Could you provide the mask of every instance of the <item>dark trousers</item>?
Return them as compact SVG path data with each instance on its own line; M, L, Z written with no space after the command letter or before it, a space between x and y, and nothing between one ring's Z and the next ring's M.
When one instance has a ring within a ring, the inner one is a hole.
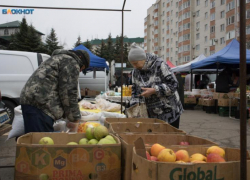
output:
M41 110L33 106L27 105L21 105L22 111L23 116L24 120L25 133L34 132L54 132L54 131L53 127L54 121L51 117L46 114Z
M180 118L180 116L177 120L172 123L170 123L170 125L178 129L179 129Z

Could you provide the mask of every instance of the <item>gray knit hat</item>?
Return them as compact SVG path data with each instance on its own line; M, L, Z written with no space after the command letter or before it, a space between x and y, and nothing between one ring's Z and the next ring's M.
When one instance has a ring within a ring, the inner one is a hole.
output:
M128 55L128 60L131 61L135 61L146 60L146 55L145 51L134 42L134 43L131 44L131 48Z

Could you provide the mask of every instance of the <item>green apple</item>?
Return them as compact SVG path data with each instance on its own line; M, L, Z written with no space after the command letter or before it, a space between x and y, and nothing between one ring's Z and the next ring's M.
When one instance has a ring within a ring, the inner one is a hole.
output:
M79 145L89 144L88 143L88 139L86 138L82 138L81 140L80 138Z
M46 145L54 145L54 142L52 138L48 137L44 137L40 139L39 144Z
M71 142L67 143L67 145L78 145L78 143L74 142Z
M92 144L93 145L98 143L98 140L94 139L91 139L88 143L88 144Z

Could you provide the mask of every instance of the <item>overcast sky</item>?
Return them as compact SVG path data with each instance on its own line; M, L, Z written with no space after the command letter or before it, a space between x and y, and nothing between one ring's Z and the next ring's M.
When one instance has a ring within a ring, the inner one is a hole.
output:
M82 41L90 40L96 38L102 39L103 37L105 40L110 32L113 38L121 34L121 12L91 11L78 11L56 10L51 10L35 9L32 15L25 15L28 24L33 24L37 30L45 34L44 38L50 31L52 27L54 28L61 44L65 44L65 48L68 49L72 48L74 43L77 41L77 37L80 35ZM28 0L1 0L0 4L3 5L35 6L63 7L82 8L114 9L121 9L123 4L123 0L44 0L40 1ZM144 19L147 14L147 10L157 0L127 0L124 8L132 12L124 12L124 35L130 38L140 37L144 37ZM1 7L0 24L17 20L22 21L23 15L6 14L6 15L2 14L2 9L9 9Z

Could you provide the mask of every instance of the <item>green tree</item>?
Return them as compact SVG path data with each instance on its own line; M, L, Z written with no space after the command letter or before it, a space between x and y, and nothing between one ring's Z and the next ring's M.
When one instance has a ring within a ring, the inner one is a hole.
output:
M124 45L124 49L122 50L124 50L123 54L124 52L123 58L123 62L126 62L127 68L131 68L132 66L128 60L128 51L129 53L128 49L128 45L129 47L128 43L125 43Z
M39 52L40 50L41 40L36 31L34 27L32 26L34 25L30 25L28 31L27 43L28 45L28 51L33 52Z
M115 62L121 62L120 58L121 54L121 43L120 38L121 37L117 36L116 37L114 48L114 58Z
M15 34L11 36L11 40L10 42L9 49L14 50L24 51L28 51L29 49L29 45L27 43L29 28L26 20L25 17L21 20L23 21L20 23L19 31Z
M92 46L91 42L87 39L87 41L82 44L92 52Z
M49 56L50 55L52 54L54 50L58 49L62 49L64 47L62 46L57 45L59 44L58 39L56 35L55 30L52 28L50 33L47 37L45 43L46 41L46 47L48 51Z
M74 43L74 48L78 46L82 43L81 40L81 39L80 35L79 35L75 44Z
M98 56L103 58L106 59L107 58L106 51L107 47L104 41L105 40L102 40L101 45L98 47L96 49L94 53Z

